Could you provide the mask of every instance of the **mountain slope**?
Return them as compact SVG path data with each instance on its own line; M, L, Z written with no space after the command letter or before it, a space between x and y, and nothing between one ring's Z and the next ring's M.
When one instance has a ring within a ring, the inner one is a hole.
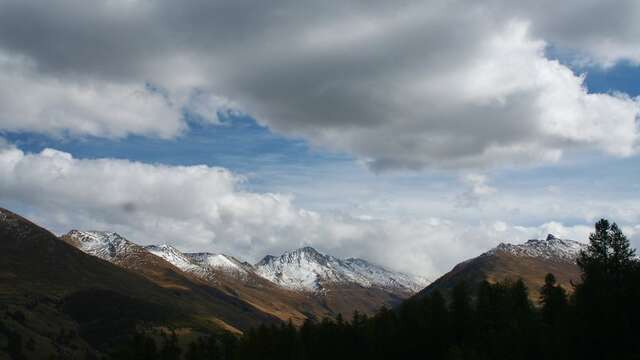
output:
M149 269L137 264L147 264L152 261L140 259L144 254L162 260L184 273L245 302L264 312L286 321L290 319L299 325L306 319L319 319L326 316L334 316L341 313L348 317L356 310L370 314L383 305L392 306L413 294L424 285L425 279L390 271L361 259L350 258L343 260L319 253L310 247L289 252L280 257L267 256L255 266L228 255L209 253L184 253L169 245L152 245L140 247L114 233L71 231L64 239L89 253L130 269L135 269L148 276ZM284 277L270 275L285 273Z
M457 265L449 272L442 276L416 295L420 297L435 290L448 294L456 284L463 281L472 288L485 280L493 283L501 280L522 278L529 290L531 298L535 301L539 298L539 290L544 283L544 277L549 273L553 273L559 283L568 291L572 291L572 284L580 280L580 270L576 263L579 253L587 245L571 240L559 239L549 233L547 240L530 240L523 244L516 245L503 243L475 258L463 262Z
M179 268L233 296L237 297L251 304L257 308L284 321L292 320L296 324L301 324L307 319L320 319L326 316L332 316L336 314L312 297L302 293L284 288L257 275L251 265L228 255L207 253L183 253L169 245L149 245L144 248L156 256L164 259Z
M226 255L206 253L186 254L169 245L151 245L143 247L136 244L115 233L110 232L73 230L60 238L85 252L141 274L163 287L181 290L193 287L195 283L217 292L223 296L248 305L262 312L284 321L291 320L298 325L308 318L317 319L327 316L335 315L311 297L282 288L254 274L251 265ZM256 315L254 325L261 323L265 319Z
M255 271L249 263L241 261L232 256L221 254L216 254L205 252L201 253L184 253L192 262L197 264L202 267L208 267L236 278L240 280L248 280L249 275Z
M2 318L17 318L3 324L2 330L20 334L25 338L34 338L38 349L52 347L49 352L58 354L64 358L75 358L104 349L108 349L140 324L147 326L170 326L179 328L244 329L264 322L271 323L278 322L275 318L242 301L191 277L153 255L145 259L147 252L138 252L138 247L125 243L110 234L115 249L114 259L122 259L118 252L123 250L135 260L130 263L140 264L140 269L149 269L143 272L126 269L85 253L58 238L46 230L7 210L0 208L0 294ZM85 239L85 243L102 256L112 256L109 247L101 249L96 239ZM68 334L60 344L60 333Z
M353 284L368 288L374 287L400 293L404 292L409 293L419 290L427 283L426 279L397 272L390 271L361 259L353 258L342 260L329 255L322 254L310 247L306 247L287 252L278 257L268 255L255 265L257 273L269 280L288 288L305 291L321 292L333 286L341 284Z
M215 279L215 273L209 268L200 266L192 261L189 257L182 253L177 249L169 245L150 245L143 248L150 253L166 261L182 271L193 275L203 280L211 280Z
M299 249L287 252L278 257L269 255L265 257L254 266L257 274L283 287L294 290L311 294L334 312L349 316L356 310L367 313L373 313L382 306L393 306L411 295L426 283L425 279L391 271L363 260L351 258L344 260L322 254L309 246Z

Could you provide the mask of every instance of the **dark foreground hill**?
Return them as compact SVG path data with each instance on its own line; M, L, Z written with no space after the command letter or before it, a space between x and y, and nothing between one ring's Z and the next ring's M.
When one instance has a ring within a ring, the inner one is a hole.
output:
M2 341L9 343L19 341L29 345L31 358L47 358L43 354L54 355L63 358L82 358L87 354L98 354L107 351L135 329L178 328L188 332L227 330L238 332L263 323L278 323L278 319L241 300L189 276L167 263L153 259L155 265L149 269L157 281L86 254L58 238L48 231L9 211L0 208L0 312Z
M285 262L286 271L304 278L314 277L319 288L296 288L269 278L271 267L257 267L223 254L197 253L183 253L168 245L142 247L115 233L73 231L59 238L21 216L0 208L0 304L0 351L3 344L21 344L29 358L40 358L46 354L64 358L95 356L107 353L134 332L155 333L176 331L182 338L197 337L202 333L226 331L237 334L258 326L290 321L299 326L307 319L318 320L343 314L346 319L355 311L371 314L383 305L395 305L421 288L413 277L388 270L360 259L341 260L314 252L321 263Z

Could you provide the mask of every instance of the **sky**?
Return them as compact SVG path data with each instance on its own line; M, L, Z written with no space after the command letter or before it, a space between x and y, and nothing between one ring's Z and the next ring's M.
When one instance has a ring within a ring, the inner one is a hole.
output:
M76 0L0 0L0 204L60 234L73 229L113 230L139 244L167 243L186 251L223 252L254 262L265 256L307 245L340 257L361 257L393 269L435 278L459 263L503 242L519 243L549 234L585 242L596 220L604 217L618 223L637 248L640 241L640 2L581 0L528 2L492 0L420 1L188 1L104 0L92 3Z

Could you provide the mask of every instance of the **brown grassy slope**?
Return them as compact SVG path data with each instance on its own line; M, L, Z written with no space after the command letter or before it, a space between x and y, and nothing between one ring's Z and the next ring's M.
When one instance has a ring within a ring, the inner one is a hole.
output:
M317 298L311 294L286 289L275 284L255 274L249 274L242 281L221 271L216 274L215 282L222 290L238 297L251 304L257 308L265 312L273 315L284 321L291 321L296 325L300 325L307 319L316 320L337 315L328 308Z
M255 274L250 273L245 277L240 278L222 271L215 271L214 275L205 279L182 271L167 261L149 252L141 246L132 243L126 253L118 253L111 262L117 265L135 272L163 287L177 289L184 289L195 283L210 287L222 292L226 295L240 300L249 304L262 312L269 314L283 321L287 321L291 319L293 323L299 325L307 318L316 319L332 315L330 311L325 308L314 298L305 294L285 289ZM75 247L79 246L77 239L72 236L65 235L60 238ZM183 282L186 278L191 280L187 283Z
M180 327L189 326L212 328L225 327L239 329L246 329L261 323L277 323L277 319L257 309L253 306L209 285L195 281L165 264L153 268L157 282L149 281L148 277L142 276L86 254L62 241L46 230L13 213L0 208L0 297L3 305L25 307L35 299L44 299L38 303L54 304L50 308L63 314L65 301L73 298L75 303L93 310L88 300L95 301L95 291L108 290L115 300L135 305L142 310L141 319L136 319L137 314L125 313L127 319L151 321Z
M371 314L384 305L391 307L412 294L406 293L399 293L381 289L360 287L356 284L328 284L329 291L322 295L286 289L249 271L241 276L237 274L212 269L213 275L209 274L204 278L192 274L182 273L187 277L191 277L194 281L204 283L227 294L250 304L259 310L285 321L291 320L295 325L300 325L307 319L319 320L325 317L334 317L341 312L346 318L350 317L356 310L362 313ZM157 284L165 287L180 286L175 280L167 279L164 270L171 268L173 272L183 273L163 259L152 254L140 246L131 243L126 252L121 252L109 261L122 267L135 271ZM77 238L73 236L65 235L61 239L75 246L79 246Z
M274 315L284 320L292 319L294 324L301 324L306 318L318 320L324 317L334 317L341 313L348 320L356 310L362 314L371 315L378 311L382 306L393 307L413 294L408 293L394 292L389 290L374 288L368 288L355 284L326 284L326 290L322 293L301 292L286 289L258 276L254 275L247 281L241 283L237 281L225 279L223 274L218 278L225 288L264 311Z
M544 282L545 275L552 272L559 283L570 293L573 289L572 283L580 282L580 269L574 262L562 261L531 257L520 257L501 251L496 251L495 253L482 255L457 265L450 271L435 281L415 296L420 297L437 290L447 295L457 283L463 281L474 291L484 279L492 283L508 279L515 280L522 278L529 291L530 297L536 304L539 298L539 291Z

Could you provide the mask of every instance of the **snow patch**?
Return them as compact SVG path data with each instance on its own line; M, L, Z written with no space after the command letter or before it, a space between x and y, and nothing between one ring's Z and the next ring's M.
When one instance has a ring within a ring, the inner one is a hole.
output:
M186 253L185 255L193 262L204 268L211 268L225 273L231 275L242 278L246 278L253 270L252 266L246 262L242 262L234 257L227 255L210 253L204 252L206 253Z
M136 245L114 232L98 231L83 231L73 230L66 235L75 241L77 248L86 253L111 262L114 261L117 256L125 255L135 250Z
M286 252L278 257L269 255L262 259L255 267L257 274L275 283L287 288L295 290L319 292L324 290L327 285L334 283L341 284L354 283L364 287L374 287L412 292L418 291L426 286L430 282L425 278L392 271L358 258L341 259L328 255L322 254L310 247L305 247L300 249Z
M576 241L564 239L560 239L549 233L546 240L532 239L523 244L516 245L505 243L501 243L495 248L484 254L494 254L499 251L508 253L514 256L521 257L530 257L541 258L549 260L575 262L581 250L586 249L587 245Z

